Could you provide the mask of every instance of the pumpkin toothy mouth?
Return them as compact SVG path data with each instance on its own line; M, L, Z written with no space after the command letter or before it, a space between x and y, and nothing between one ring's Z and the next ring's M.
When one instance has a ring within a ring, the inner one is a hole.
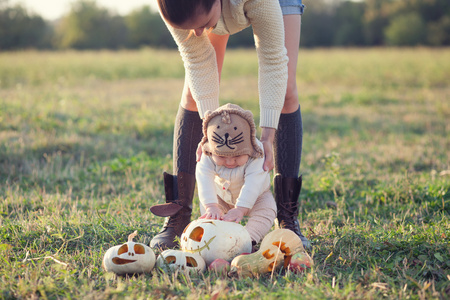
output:
M118 257L114 257L112 260L113 263L117 265L123 265L131 263L136 262L136 260L132 260L120 258Z

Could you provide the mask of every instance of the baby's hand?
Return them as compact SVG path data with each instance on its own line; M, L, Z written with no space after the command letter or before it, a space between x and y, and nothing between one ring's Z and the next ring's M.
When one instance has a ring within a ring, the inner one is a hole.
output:
M202 219L212 219L221 220L223 217L223 213L218 204L207 204L206 207L206 212L199 218Z
M228 211L228 212L222 219L225 221L234 222L239 223L248 212L249 210L249 208L241 207L238 206Z

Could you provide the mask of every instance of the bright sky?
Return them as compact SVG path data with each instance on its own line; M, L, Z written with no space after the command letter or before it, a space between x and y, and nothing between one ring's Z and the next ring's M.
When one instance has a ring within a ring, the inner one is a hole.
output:
M31 11L36 13L45 19L50 20L56 19L69 12L72 3L77 1L75 0L9 0L9 3L13 5L19 3ZM96 0L97 6L106 8L121 15L125 15L137 8L148 5L155 9L156 5L156 0Z

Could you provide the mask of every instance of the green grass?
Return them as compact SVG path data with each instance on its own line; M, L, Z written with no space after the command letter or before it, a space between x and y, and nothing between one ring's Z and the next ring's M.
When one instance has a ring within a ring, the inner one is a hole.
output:
M222 278L207 272L200 276L153 273L131 278L118 278L101 270L101 261L106 250L125 241L130 232L138 231L137 242L149 243L163 221L149 213L150 205L163 202L162 171L171 171L173 121L178 107L183 83L183 67L178 52L147 49L139 51L99 52L1 52L0 58L0 298L87 298L96 299L141 298L320 299L444 299L450 297L450 157L450 49L366 49L300 50L298 80L305 132L301 171L304 181L301 197L301 221L303 231L314 244L311 254L316 265L304 274L280 273L253 279ZM236 50L227 52L222 80L221 103L234 102L252 110L258 120L257 59L253 50ZM194 218L200 216L196 197L194 207Z

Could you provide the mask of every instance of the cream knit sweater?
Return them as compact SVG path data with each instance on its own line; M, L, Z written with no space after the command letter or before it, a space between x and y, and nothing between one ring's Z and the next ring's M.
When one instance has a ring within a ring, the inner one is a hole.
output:
M222 10L220 20L212 32L221 35L236 33L251 25L253 29L259 64L259 71L260 127L266 127L277 128L280 114L283 106L287 85L287 64L288 60L287 53L284 43L284 25L281 11L278 0L222 0ZM219 106L219 77L215 53L205 31L199 38L194 35L189 36L190 30L177 29L167 24L169 30L178 46L179 51L183 60L186 72L186 79L196 103L202 118L207 110L216 110Z

